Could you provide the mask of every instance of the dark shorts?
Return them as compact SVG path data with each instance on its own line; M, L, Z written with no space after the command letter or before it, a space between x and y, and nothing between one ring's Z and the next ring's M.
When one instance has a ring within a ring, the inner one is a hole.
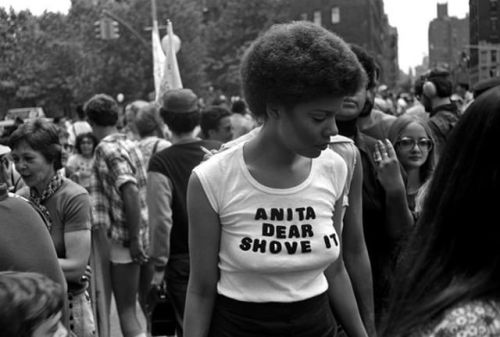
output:
M328 296L324 293L315 297L301 301L289 303L280 303L272 302L260 303L242 302L219 295L216 300L209 335L211 337L292 337L335 337L336 325L329 305Z

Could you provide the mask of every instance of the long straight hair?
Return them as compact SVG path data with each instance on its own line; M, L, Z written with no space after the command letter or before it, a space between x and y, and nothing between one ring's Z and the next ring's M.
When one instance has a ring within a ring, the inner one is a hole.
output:
M500 88L494 88L473 102L452 131L430 184L429 189L415 233L404 250L402 258L397 268L391 299L381 327L381 335L385 337L410 335L424 325L439 317L445 310L462 301L487 298L496 299L500 297L500 219L498 209L500 205Z
M432 135L432 131L425 120L417 115L411 115L403 114L396 119L391 126L388 132L388 138L395 147L398 140L403 132L409 125L414 123L420 125L424 130L427 136L430 140L434 142ZM423 184L425 182L431 177L435 168L435 146L428 152L428 156L426 161L419 170L420 178ZM402 166L402 170L405 176L407 174Z

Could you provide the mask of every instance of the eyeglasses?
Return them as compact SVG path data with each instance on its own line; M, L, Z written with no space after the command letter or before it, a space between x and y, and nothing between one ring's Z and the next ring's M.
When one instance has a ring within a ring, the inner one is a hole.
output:
M396 146L403 150L407 151L412 150L415 146L416 145L423 151L429 151L433 148L433 143L431 139L425 138L421 138L417 140L409 137L403 137L396 142Z

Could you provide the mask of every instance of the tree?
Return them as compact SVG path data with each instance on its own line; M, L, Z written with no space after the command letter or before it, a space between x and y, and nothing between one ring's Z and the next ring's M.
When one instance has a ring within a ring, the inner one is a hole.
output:
M207 58L205 64L205 69L209 80L209 84L231 95L240 95L239 68L242 56L250 44L263 31L269 28L272 24L285 21L289 17L287 9L289 4L287 0L249 1L230 0L214 0L205 13L206 24L204 36L207 48Z

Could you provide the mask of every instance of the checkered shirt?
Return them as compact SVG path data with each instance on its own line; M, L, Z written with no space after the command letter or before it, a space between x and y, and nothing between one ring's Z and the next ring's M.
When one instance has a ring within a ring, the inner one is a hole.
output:
M93 171L89 188L92 207L92 228L106 228L110 239L126 247L130 244L128 227L125 218L124 205L119 188L130 181L138 186L141 213L140 236L143 246L146 250L149 244L148 231L148 213L146 201L146 188L147 184L146 171L141 152L135 143L129 140L122 134L115 133L103 138L95 150Z

